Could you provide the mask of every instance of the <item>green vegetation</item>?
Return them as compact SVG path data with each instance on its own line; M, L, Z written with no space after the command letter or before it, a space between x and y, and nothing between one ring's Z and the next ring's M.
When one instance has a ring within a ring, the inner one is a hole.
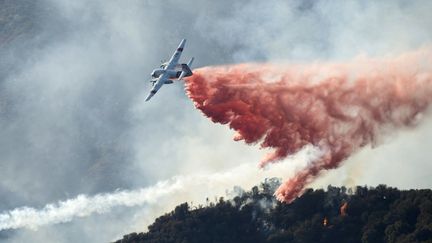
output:
M326 191L309 189L300 197L291 204L286 204L275 201L272 193L278 181L273 179L228 201L221 198L215 203L195 208L191 208L187 202L179 205L171 212L156 219L154 223L148 227L148 232L125 235L122 240L118 240L117 243L162 242L194 243L207 242L239 243L244 242L294 242L298 243L317 242L357 242L368 243L391 242L432 242L432 190L417 190L401 191L397 189L380 185L376 188L358 187L354 190L329 186Z

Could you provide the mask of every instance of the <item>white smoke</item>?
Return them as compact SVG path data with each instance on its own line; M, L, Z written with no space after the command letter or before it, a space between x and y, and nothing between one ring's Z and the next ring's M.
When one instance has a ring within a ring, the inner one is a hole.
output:
M244 164L222 173L217 173L206 175L180 176L175 177L169 180L158 182L156 185L145 188L134 190L124 190L111 193L98 194L94 196L79 195L75 198L47 205L40 209L28 207L17 208L0 214L0 230L24 228L35 229L45 225L68 222L75 218L84 217L94 214L101 214L109 212L115 207L121 206L128 207L169 203L170 204L177 203L195 198L198 202L202 201L203 195L210 197L223 195L225 190L235 185L239 185L248 188L265 179L271 177L284 177L305 166L310 162L315 160L322 154L319 149L311 146L306 146L303 150L294 156L263 171L259 170L254 163Z
M37 228L36 223L29 223L32 216L49 224L74 220L69 223L42 227L37 230L0 231L0 242L63 242L104 242L133 231L142 231L159 215L173 209L179 202L192 201L196 204L213 195L223 196L226 189L238 185L247 188L259 182L257 174L266 173L256 169L256 159L262 156L256 149L230 141L232 134L223 127L215 126L197 112L186 98L180 85L165 87L152 103L143 103L150 84L144 82L153 68L158 65L160 60L169 57L181 38L188 38L188 43L183 58L196 57L196 66L202 66L247 61L259 61L335 59L349 59L362 53L377 56L409 50L432 41L432 16L430 12L432 1L308 1L304 0L240 1L179 1L49 0L36 1L24 0L1 1L25 6L30 12L22 12L23 16L38 16L30 2L42 9L40 27L19 40L32 43L42 39L42 45L13 45L13 49L22 50L22 54L9 53L10 47L2 51L1 63L11 63L6 67L0 65L1 75L8 78L1 80L0 99L0 199L1 224L9 228L18 227ZM357 165L347 172L343 167L317 182L316 186L352 181L350 185L386 183L393 186L408 188L431 187L431 180L427 179L431 170L429 141L432 136L431 122L411 135L402 134L388 146L382 146L375 151L366 150L347 163ZM223 171L232 171L221 185L211 185L198 181L189 188L160 196L158 203L141 201L136 207L126 208L125 202L104 203L105 196L121 193L132 197L137 190L98 194L120 188L137 188L158 185L157 181L179 175L201 174L208 175ZM96 196L82 196L88 204L59 216L65 198L69 198L72 205L79 204L78 194ZM248 177L247 169L234 175L234 166L241 164L255 172ZM7 211L20 205L29 205L27 216L23 207ZM281 170L281 176L288 177L293 172ZM14 71L5 76L3 71L12 66ZM103 205L96 206L94 201L99 196ZM43 207L47 202L63 201ZM34 19L28 23L39 23ZM0 12L9 10L1 7Z

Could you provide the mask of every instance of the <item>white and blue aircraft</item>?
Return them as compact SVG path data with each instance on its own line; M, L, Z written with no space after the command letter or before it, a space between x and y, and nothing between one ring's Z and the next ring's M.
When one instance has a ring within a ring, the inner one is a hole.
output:
M178 47L169 61L164 63L158 68L153 70L151 74L152 79L150 81L152 84L152 88L149 94L145 100L146 101L150 100L156 93L164 84L171 84L175 81L179 81L183 79L181 78L187 77L192 75L191 66L194 59L193 56L187 64L183 63L184 64L178 64L178 62L182 53L183 49L185 45L186 39L183 39L180 43Z

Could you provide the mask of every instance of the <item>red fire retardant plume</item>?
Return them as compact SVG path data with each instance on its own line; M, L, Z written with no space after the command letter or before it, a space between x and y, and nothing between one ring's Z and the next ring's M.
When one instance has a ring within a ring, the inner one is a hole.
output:
M343 63L316 63L300 65L280 64L243 64L201 68L194 70L194 75L186 80L186 90L196 107L214 122L228 125L237 132L234 140L243 140L249 144L260 143L262 148L273 148L273 152L262 159L260 165L265 166L297 152L307 144L311 144L321 149L323 156L311 163L281 185L275 193L280 201L290 202L300 195L305 186L313 180L321 171L336 168L355 151L369 144L375 145L380 134L402 127L411 127L416 125L432 100L432 51L427 48L418 51L404 54L395 58L384 58L378 59L358 58L354 61Z

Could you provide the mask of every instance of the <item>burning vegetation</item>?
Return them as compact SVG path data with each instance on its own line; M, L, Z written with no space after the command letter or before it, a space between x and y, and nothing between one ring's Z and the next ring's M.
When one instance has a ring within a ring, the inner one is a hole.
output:
M328 187L326 191L307 189L303 195L289 204L279 202L273 196L273 186L264 183L228 201L221 198L217 201L210 202L208 206L200 206L192 208L186 203L177 206L173 211L158 218L148 229L146 233L135 233L127 235L116 243L163 242L213 242L236 243L248 242L267 243L292 242L296 243L337 242L363 243L406 242L432 242L432 190L416 190L402 191L382 185L375 188L357 187L353 193L347 193L346 188Z
M324 217L323 221L323 225L325 228L328 224L328 221L327 217Z
M346 202L344 202L340 208L340 215L344 217L345 216L347 215L346 210L347 212L348 203Z

